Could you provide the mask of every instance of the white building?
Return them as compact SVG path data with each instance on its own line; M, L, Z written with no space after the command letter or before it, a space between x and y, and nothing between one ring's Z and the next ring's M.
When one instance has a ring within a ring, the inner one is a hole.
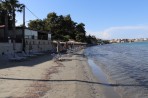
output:
M0 28L0 55L3 54L9 53L18 52L25 50L27 52L31 51L35 52L42 51L47 51L52 49L51 40L51 33L49 32L39 31L31 30L27 28L24 29L20 27L18 27L17 29L16 27L15 38L15 42L14 44L12 37L13 39L13 34L15 34L11 31L13 30L9 30L8 36L7 40L5 34L5 30L4 28ZM24 30L24 34L23 32Z

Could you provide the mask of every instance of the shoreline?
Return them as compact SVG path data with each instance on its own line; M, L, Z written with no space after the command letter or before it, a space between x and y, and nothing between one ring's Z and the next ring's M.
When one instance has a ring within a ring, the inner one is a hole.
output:
M83 50L79 51L81 52L75 53L70 58L69 56L63 57L62 61L53 62L55 61L51 60L51 56L47 55L43 56L44 57L34 58L33 60L22 62L18 62L14 63L10 66L7 68L0 69L0 97L4 98L8 97L15 98L105 98L100 86L97 84L90 83L93 82L98 82L96 78L94 76L89 65L88 64L87 59L83 54ZM35 63L31 65L32 62L37 62Z
M115 89L116 89L116 84L115 84L111 82L110 81L108 78L108 76L99 65L96 64L95 61L91 60L93 59L88 59L89 64L93 72L93 73L97 79L100 83L101 86L103 90L103 94L104 93L106 98L121 98L119 94Z

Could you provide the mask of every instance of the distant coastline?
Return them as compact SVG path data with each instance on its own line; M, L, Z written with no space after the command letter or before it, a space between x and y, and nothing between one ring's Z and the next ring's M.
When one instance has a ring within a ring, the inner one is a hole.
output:
M137 38L135 39L113 39L108 42L113 43L126 43L137 42L141 42L148 41L148 38Z

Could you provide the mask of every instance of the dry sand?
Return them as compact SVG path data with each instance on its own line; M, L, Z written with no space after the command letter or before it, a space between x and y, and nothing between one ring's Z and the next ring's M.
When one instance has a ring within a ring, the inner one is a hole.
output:
M80 52L73 54L75 55L63 57L61 61L53 62L55 61L51 60L51 56L49 55L42 56L35 58L22 62L11 62L1 63L0 66L0 98L105 98L102 96L104 96L100 87L98 84L88 83L87 81L93 82L97 82L97 81L93 75L90 68L87 63L87 58L84 57L83 52L84 51L80 51Z

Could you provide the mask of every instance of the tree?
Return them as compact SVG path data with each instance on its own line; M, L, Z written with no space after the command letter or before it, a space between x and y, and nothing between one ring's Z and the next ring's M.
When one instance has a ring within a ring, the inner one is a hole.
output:
M42 19L37 19L35 20L30 20L30 23L28 25L30 29L35 30L46 30L44 29L45 27L44 21L40 20Z
M11 26L12 24L13 34L14 32L13 36L13 39L15 39L15 12L18 11L16 12L21 12L24 6L23 4L20 4L18 0L4 0L6 1L2 1L1 6L2 9L5 13L5 27L7 31L8 29L8 16L10 21L11 20L12 21ZM8 36L8 31L6 32L7 34Z
M89 35L87 36L86 37L86 42L89 44L97 44L98 42L97 38L94 36Z
M5 25L5 28L4 39L8 40L8 12L7 7L6 7L4 2L3 2L1 3L0 4L0 10L1 8L0 13L0 23L1 25Z
M81 23L78 24L72 20L70 15L62 16L64 15L58 15L54 12L50 13L49 13L45 19L41 20L37 19L38 20L31 20L28 25L30 29L37 30L50 31L52 34L52 39L56 40L67 41L70 39L76 40L77 41L84 42L86 41L86 37L85 24Z
M69 35L70 37L70 39L74 39L75 41L76 37L75 38L76 34L76 28L75 30L76 26L77 23L72 20L70 15L68 15L64 17L64 26L63 24L66 35Z
M85 24L81 23L79 24L77 24L76 27L76 40L81 42L85 42L86 40L86 35L85 26L84 28Z
M52 13L50 13L48 14L46 19L45 20L46 23L45 23L47 27L46 26L46 30L48 30L52 32L52 33L56 31L57 30L58 22L58 17L56 13L54 12Z
M0 25L4 25L5 21L4 22L5 15L4 17L5 14L3 9L2 8L2 4L0 2Z

